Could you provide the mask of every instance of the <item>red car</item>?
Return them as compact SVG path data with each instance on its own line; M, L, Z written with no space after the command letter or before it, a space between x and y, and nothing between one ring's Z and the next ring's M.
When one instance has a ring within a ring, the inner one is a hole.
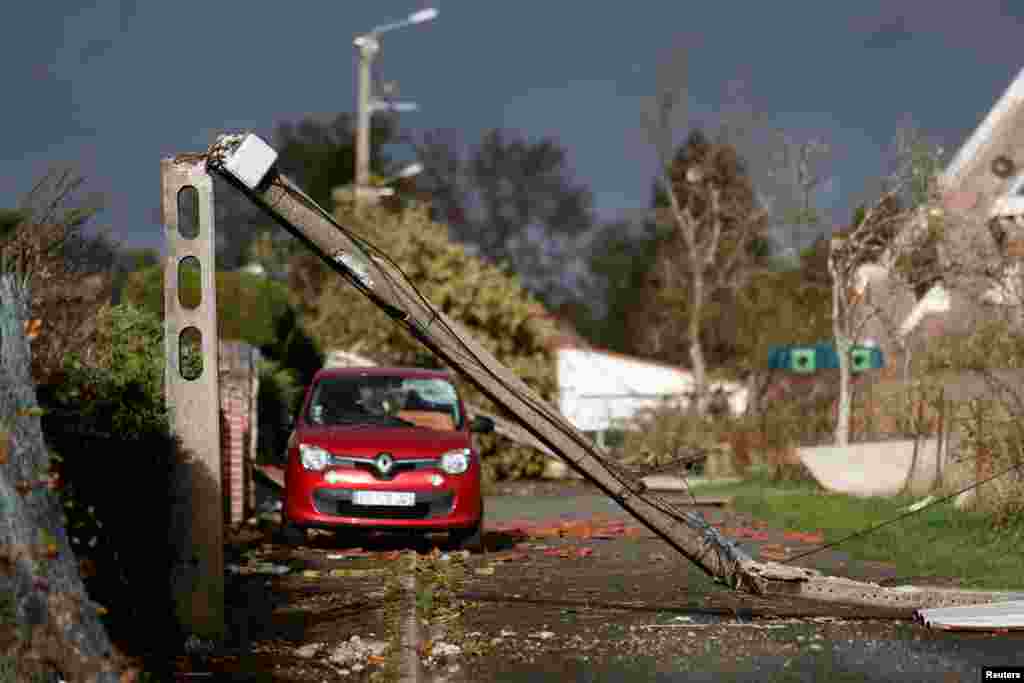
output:
M449 372L414 368L359 367L320 370L307 391L288 443L282 523L285 542L300 543L308 528L418 532L448 532L452 541L463 547L480 547L483 519L480 460L471 435L493 431L494 421L480 415L470 422Z

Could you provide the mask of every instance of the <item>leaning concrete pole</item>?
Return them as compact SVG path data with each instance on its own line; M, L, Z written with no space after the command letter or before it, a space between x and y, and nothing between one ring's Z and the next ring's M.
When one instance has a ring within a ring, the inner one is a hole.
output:
M175 572L174 594L179 621L197 637L220 642L225 634L223 548L224 503L222 494L214 242L213 182L203 162L166 159L161 162L163 220L167 247L164 274L165 395L172 432L180 442L186 462L182 468L177 512L185 516L177 539L181 561ZM179 277L184 268L199 268L202 297L197 307L187 308L180 298ZM186 364L186 353L199 351L203 364L197 376L192 376L194 362ZM198 338L199 348L188 348Z
M392 317L403 328L496 403L514 415L525 430L679 552L709 574L734 588L759 595L784 594L823 601L879 607L906 608L979 603L1012 597L1004 594L880 587L876 585L820 575L817 571L770 562L756 562L713 527L699 513L674 511L667 503L645 489L642 483L610 468L586 437L576 429L458 325L414 291L400 273L381 256L371 254L329 219L329 215L275 168L276 152L254 135L222 135L207 153L209 167L223 176L355 286L365 296Z

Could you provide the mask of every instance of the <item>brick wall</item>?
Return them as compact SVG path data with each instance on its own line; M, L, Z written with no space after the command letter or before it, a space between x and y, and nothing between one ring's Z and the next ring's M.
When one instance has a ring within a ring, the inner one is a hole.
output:
M258 370L259 350L244 342L220 342L219 354L222 488L224 493L225 521L229 524L238 524L254 511L254 486L252 471L255 456L257 415L256 408L256 397L258 393Z

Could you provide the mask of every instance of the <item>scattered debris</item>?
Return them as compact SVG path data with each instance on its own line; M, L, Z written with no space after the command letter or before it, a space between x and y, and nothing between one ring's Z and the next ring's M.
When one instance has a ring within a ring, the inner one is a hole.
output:
M309 659L315 656L324 645L321 643L310 643L300 647L295 650L295 654L299 657L306 659Z
M329 655L329 659L333 664L344 667L355 668L355 666L364 667L370 657L379 658L388 650L389 646L386 642L375 640L363 640L357 635L353 635L350 639L339 644Z
M227 564L227 571L233 574L245 575L258 574L283 575L291 571L290 567L283 565L266 562L258 562L256 563L243 566L232 564Z

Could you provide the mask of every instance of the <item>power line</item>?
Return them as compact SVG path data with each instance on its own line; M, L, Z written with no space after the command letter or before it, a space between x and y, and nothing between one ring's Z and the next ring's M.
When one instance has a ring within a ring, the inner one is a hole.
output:
M842 538L784 560L781 564L789 564L799 559L804 558L834 547L853 539L865 536L878 530L914 515L918 514L934 506L952 499L962 494L1005 475L1024 466L1023 461L985 479L977 481L953 493L935 500L919 508L907 512L873 526L857 531Z

